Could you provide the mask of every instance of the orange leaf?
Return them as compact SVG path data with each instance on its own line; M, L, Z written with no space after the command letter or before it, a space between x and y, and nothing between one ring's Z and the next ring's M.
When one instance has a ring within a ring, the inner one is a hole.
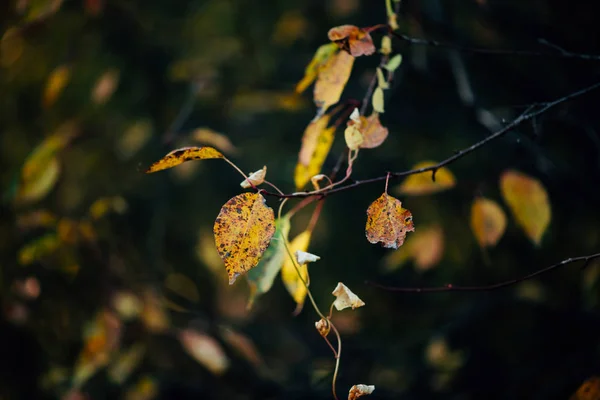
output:
M146 171L146 173L151 173L170 168L191 160L224 158L223 154L217 150L211 147L184 147L171 152L150 166Z
M341 51L329 58L326 64L320 69L317 81L314 88L314 102L321 110L322 114L332 105L338 102L351 73L354 61L354 57L347 52Z
M436 178L435 183L432 179L432 175L431 171L415 174L408 176L402 184L394 189L394 191L400 194L411 195L424 195L436 193L453 187L455 186L455 177L448 168L444 167L438 169L435 175ZM413 170L430 167L437 164L435 161L423 161L413 166Z
M218 341L210 336L196 331L192 329L185 329L180 332L179 337L180 342L189 355L215 375L221 375L226 372L230 365L230 361Z
M362 117L361 132L363 134L364 140L360 147L363 148L375 148L381 145L386 139L388 135L388 129L382 126L379 119L379 115L377 112L373 112L372 115L367 118Z
M542 237L550 222L551 218L551 209L547 193L540 181L536 179L517 171L509 170L503 173L501 177L500 184L501 192L513 215L517 222L529 237L536 245L540 245Z
M600 377L594 376L585 381L578 389L568 400L600 400Z
M353 25L343 25L341 26L335 27L329 30L328 35L329 39L337 44L341 49L345 50L355 57L372 54L377 50L369 33Z
M383 259L383 264L386 270L392 270L397 268L409 260L413 261L416 268L422 271L430 269L439 263L443 255L444 249L444 234L440 226L436 226L422 227L411 236L411 240L400 251L391 253Z
M401 202L397 199L384 193L370 205L367 211L366 236L369 242L373 244L381 242L384 247L389 248L398 249L404 242L407 232L413 232L414 228L411 211L402 208Z
M265 200L263 196L257 193L242 193L229 200L222 208L215 221L213 231L218 252L225 264L229 279L229 285L233 284L238 276L246 272L257 265L264 252L267 248L275 231L275 220L273 210L265 204Z
M43 95L43 103L44 107L48 107L54 104L66 86L70 79L71 75L71 70L69 66L65 65L61 65L54 69L49 76L47 80Z
M506 228L507 222L506 215L500 206L495 202L491 200L483 198L478 198L473 203L471 211L471 227L480 246L495 246L502 236Z

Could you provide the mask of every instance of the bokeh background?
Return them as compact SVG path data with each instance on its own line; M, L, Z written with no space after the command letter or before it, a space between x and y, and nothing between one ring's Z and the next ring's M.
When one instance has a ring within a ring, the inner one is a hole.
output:
M277 399L330 398L334 357L313 326L318 317L308 305L299 315L280 280L248 310L248 286L242 278L231 287L213 246L212 225L221 205L240 192L240 176L225 163L212 161L190 163L169 171L145 176L143 169L173 148L220 140L218 146L246 172L268 165L268 178L288 193L294 190L292 179L302 132L315 113L310 91L298 97L292 93L317 47L327 42L327 29L345 23L368 26L386 22L385 0L223 1L10 0L0 4L0 180L4 197L0 210L0 397L4 399ZM598 262L581 271L577 264L500 291L477 293L397 294L364 284L368 280L392 286L480 285L515 278L572 256L590 254L600 250L600 145L597 92L559 106L449 167L458 181L453 189L429 196L400 198L414 216L416 230L435 227L443 234L440 260L425 267L409 260L401 266L385 267L389 251L368 243L364 238L365 209L384 189L377 183L328 197L309 250L323 258L311 267L311 288L323 310L329 307L336 282L343 281L367 303L360 310L335 313L344 345L338 387L341 399L353 383L375 384L373 398L514 399L565 399L600 368ZM545 52L549 57L474 54L394 41L394 49L404 60L388 93L382 122L391 133L383 147L362 152L353 171L357 180L408 169L420 160L438 161L485 137L532 104L558 98L598 81L598 62L557 57L562 50L600 55L600 33L592 1L402 0L399 22L403 33L465 46ZM481 251L469 226L471 203L482 194L503 204L498 187L499 175L507 169L518 169L542 181L552 204L552 222L539 247L534 246L510 216L506 234L494 248ZM358 58L343 99L362 99L380 57ZM311 216L310 208L294 219L291 237L303 230ZM340 131L325 167L332 168L344 145ZM378 46L382 35L372 35Z

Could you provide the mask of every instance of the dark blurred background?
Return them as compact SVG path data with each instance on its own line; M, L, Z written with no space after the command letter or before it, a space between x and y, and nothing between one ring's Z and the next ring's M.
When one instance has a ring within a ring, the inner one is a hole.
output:
M4 196L0 211L0 399L277 399L330 398L334 357L313 326L318 317L307 303L300 316L280 280L247 311L248 287L242 279L230 287L212 239L212 224L222 204L240 192L240 176L225 163L212 161L190 163L166 172L145 176L144 167L176 147L206 143L219 147L246 172L268 166L267 178L287 192L294 191L293 174L303 130L315 114L310 91L297 98L292 92L317 47L327 42L327 29L346 23L365 27L386 22L385 1L334 0L272 1L224 0L203 1L17 0L0 4L0 180ZM597 92L563 104L450 166L458 182L453 189L429 196L400 198L413 215L417 230L438 225L443 233L443 256L425 269L410 261L392 270L383 266L390 251L370 244L364 238L365 208L384 191L382 183L365 186L327 198L309 250L323 258L311 268L311 289L324 310L338 281L343 281L366 302L365 308L335 314L344 341L338 387L341 399L353 383L375 384L374 399L567 399L585 379L600 372L599 262L582 270L575 264L499 291L476 293L398 294L365 285L366 279L392 286L481 285L518 277L569 257L594 253L600 249L600 143ZM484 55L393 41L394 51L404 55L380 118L391 134L383 147L362 152L353 171L357 180L406 169L423 160L438 161L485 137L534 103L553 100L597 82L600 62L559 57L561 51L600 54L600 32L594 2L541 0L402 0L399 22L403 34L464 46L542 52L550 56ZM503 204L498 187L499 174L510 167L540 179L549 194L553 218L539 248L532 244L510 216L506 233L495 248L480 250L469 224L472 199L482 195ZM361 100L380 57L359 57L342 98ZM324 170L329 170L345 147L340 131ZM303 230L311 215L310 208L294 219L291 237ZM210 357L199 361L191 347ZM381 33L372 34L378 48Z

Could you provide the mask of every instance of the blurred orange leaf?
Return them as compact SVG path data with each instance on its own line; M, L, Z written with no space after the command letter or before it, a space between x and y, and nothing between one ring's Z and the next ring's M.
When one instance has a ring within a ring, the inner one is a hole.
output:
M151 400L155 398L158 394L158 384L155 379L149 376L143 376L133 385L129 387L125 395L124 400Z
M97 80L92 91L91 97L92 101L96 104L103 104L107 102L113 94L117 87L119 82L120 73L118 69L112 68L104 72Z
M328 37L331 41L336 43L340 48L348 52L353 56L356 57L364 55L370 55L374 53L376 49L370 34L357 26L349 25L343 25L341 26L335 27L329 30Z
M200 143L208 145L213 146L227 154L234 154L238 153L238 149L233 145L229 138L225 135L217 132L209 128L197 128L191 133L191 137L196 141Z
M388 135L388 129L382 126L379 119L379 115L377 112L373 112L368 118L361 117L361 132L363 135L364 140L360 147L363 148L375 148L381 145L386 139Z
M517 222L534 244L540 245L542 237L550 222L551 218L551 209L547 193L540 181L520 172L512 170L508 170L503 173L500 180L500 187L502 195Z
M49 107L54 104L57 99L60 95L70 79L71 75L71 68L67 65L60 65L53 70L48 77L46 83L43 94L43 103L44 107Z
M223 154L217 150L211 147L184 147L171 152L158 161L152 164L146 171L146 173L151 173L166 169L168 169L181 164L187 161L205 159L214 159L223 158Z
M307 293L307 289L304 282L308 283L309 281L308 269L307 264L297 265L296 260L292 258L296 251L307 251L311 237L311 232L305 231L298 235L288 244L289 254L286 251L286 257L281 272L283 282L288 292L297 304L297 313L302 309ZM298 270L301 272L299 277Z
M230 361L221 346L217 340L205 334L196 331L192 329L185 329L180 332L178 336L180 342L188 354L212 373L215 375L221 375L226 372L230 365Z
M121 352L111 364L108 369L108 376L112 382L121 385L128 379L131 374L139 365L144 357L146 350L145 346L142 343L132 345L129 349Z
M329 153L333 143L335 135L335 127L326 128L327 124L329 120L329 116L325 115L316 121L310 123L306 129L303 136L301 149L299 155L299 160L295 169L294 179L297 190L301 190L310 180L314 176L320 173L322 167Z
M58 237L55 233L49 233L34 240L28 243L19 250L18 257L19 263L22 265L29 265L55 252L60 246L60 241Z
M434 226L422 227L411 236L411 240L405 244L401 250L396 252L391 253L383 259L383 265L386 270L392 270L397 268L409 260L413 260L415 267L422 271L432 268L440 262L444 252L444 233L440 226L436 225Z
M506 228L507 222L506 215L500 206L495 202L489 199L483 198L477 198L474 202L471 209L471 227L478 242L481 247L492 246L496 245L504 233Z
M404 243L407 232L414 232L414 227L412 219L412 215L409 210L402 208L401 202L397 199L384 193L370 205L367 211L366 236L369 242L373 244L381 242L383 247L397 249Z
M340 51L329 58L325 65L319 70L318 77L314 89L314 102L319 109L321 114L325 112L330 106L338 102L351 73L354 61L354 57L345 51Z
M406 178L402 184L394 189L394 192L407 195L424 195L436 193L445 190L449 189L455 186L455 178L451 171L446 166L438 169L435 175L435 183L432 179L432 175L431 171L411 175ZM433 161L425 161L418 163L412 167L413 170L430 167L436 165L437 163Z
M242 193L229 200L222 208L215 221L213 231L218 252L225 264L229 279L229 285L233 284L238 276L246 272L257 265L260 259L267 248L275 231L275 221L273 209L268 207L263 196L257 193Z
M596 376L587 379L577 390L568 400L600 400L600 377Z
M301 93L314 82L318 75L320 70L325 66L327 62L338 50L338 46L334 43L329 43L319 47L315 53L311 61L305 70L305 74L302 80L297 84L295 89L296 93Z

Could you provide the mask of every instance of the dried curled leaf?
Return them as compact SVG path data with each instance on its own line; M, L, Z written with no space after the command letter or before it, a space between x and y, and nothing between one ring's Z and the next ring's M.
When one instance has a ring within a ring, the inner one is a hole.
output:
M504 233L507 223L506 215L500 206L495 202L489 199L483 198L477 198L474 202L471 209L471 227L478 242L481 247L491 246L495 246Z
M320 69L314 89L314 101L322 114L332 105L338 102L351 73L354 61L354 57L345 51L341 51L329 58L326 64Z
M334 43L329 43L319 47L315 53L311 61L305 70L305 74L302 80L297 84L295 89L296 93L302 93L317 77L320 71L327 62L338 50L338 46Z
M379 115L377 112L373 112L367 119L363 117L363 121L361 125L361 130L364 140L360 146L362 148L375 148L381 145L386 139L388 135L388 129L382 126L379 119Z
M402 208L401 202L397 199L384 193L370 205L367 211L366 236L369 242L373 244L381 242L383 247L397 249L404 243L407 232L414 232L414 226L411 213L409 210Z
M315 262L321 259L320 258L320 257L311 253L305 252L306 251L297 250L294 254L298 263L298 265L303 265L310 262Z
M402 184L394 189L394 192L406 195L424 195L436 193L454 187L456 182L455 178L451 171L446 166L438 169L435 175L435 181L432 180L432 172L430 171L411 175L406 178ZM425 161L418 163L411 168L414 170L431 167L437 164L437 163L433 161Z
M365 395L367 395L372 394L375 389L375 385L369 385L359 384L351 387L350 392L349 390L348 400L354 400Z
M340 48L346 51L355 57L372 54L377 50L369 33L359 27L352 25L343 25L341 26L335 27L329 30L328 37L331 41L336 43Z
M323 318L322 317L319 321L315 322L315 327L319 333L322 337L326 337L329 334L330 330L330 325L329 321Z
M334 140L335 132L335 127L326 128L327 124L329 120L329 116L325 115L316 121L310 123L304 133L302 140L302 146L299 155L299 160L295 170L294 179L297 190L301 190L310 180L311 178L319 173L328 155Z
M242 193L229 200L222 208L215 221L213 231L218 252L225 264L229 279L229 285L233 284L238 276L246 272L257 265L260 259L267 248L275 231L275 221L273 209L268 207L263 196L257 193Z
M185 329L179 333L179 340L185 350L192 357L212 373L215 375L221 375L226 372L230 365L230 361L221 346L217 340L207 335L191 329Z
M336 298L333 304L338 311L340 311L346 308L350 308L355 309L363 306L366 304L346 286L340 281L332 293Z
M266 166L263 166L263 168L254 172L249 175L247 179L243 181L240 185L243 188L249 188L253 186L257 186L263 183L265 179L267 168Z
M285 243L288 239L290 228L290 219L285 216L276 220L276 230L269 246L257 266L249 271L247 275L250 288L250 295L248 309L252 306L257 297L269 291L275 278L281 269L287 254L285 247Z
M295 265L295 261L286 253L286 257L281 272L283 282L286 288L298 306L297 310L301 310L307 294L307 289L304 282L308 283L309 278L307 265ZM297 251L307 251L311 237L311 232L307 231L304 231L294 238L288 245L289 250L292 255ZM296 268L297 266L300 272L300 277Z
M418 270L425 271L437 265L440 261L444 252L444 233L440 226L436 225L434 226L420 227L420 229L411 236L411 240L403 246L403 248L399 251L391 253L383 259L383 265L386 270L391 271L401 266L409 260L413 261L414 265Z
M512 170L508 170L502 174L500 182L500 187L503 197L517 222L533 242L539 246L543 235L549 224L551 219L551 209L547 193L540 181L520 172Z
M146 171L146 173L151 173L171 168L181 164L187 161L205 159L216 159L224 157L222 153L211 147L186 147L178 149L172 151L162 158L151 165Z

